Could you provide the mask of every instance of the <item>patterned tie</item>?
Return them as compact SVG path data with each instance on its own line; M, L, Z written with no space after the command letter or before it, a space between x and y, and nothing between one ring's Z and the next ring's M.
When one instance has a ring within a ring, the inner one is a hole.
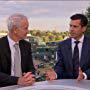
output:
M79 52L78 45L80 41L75 41L75 45L74 50L72 61L73 61L73 72L74 78L77 78L79 71Z
M20 44L16 43L14 45L15 50L14 57L14 75L18 77L20 77L22 75L21 66L21 58L19 49L19 45Z

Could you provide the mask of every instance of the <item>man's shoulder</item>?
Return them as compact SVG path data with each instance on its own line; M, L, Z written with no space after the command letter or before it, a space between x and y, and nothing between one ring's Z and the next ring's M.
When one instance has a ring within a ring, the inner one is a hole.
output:
M0 38L0 50L2 53L2 51L8 44L7 36Z
M31 43L23 39L21 40L20 41L20 42L29 44Z
M24 40L20 40L20 44L24 45L28 45L31 46L31 43L23 39Z
M58 43L58 44L63 45L69 43L71 40L71 38L68 38L59 42Z
M4 36L0 38L0 40L6 39L7 37L8 36Z
M0 38L0 44L6 41L7 40L7 36L3 36L5 37Z
M84 38L90 41L90 36L86 36L85 34Z

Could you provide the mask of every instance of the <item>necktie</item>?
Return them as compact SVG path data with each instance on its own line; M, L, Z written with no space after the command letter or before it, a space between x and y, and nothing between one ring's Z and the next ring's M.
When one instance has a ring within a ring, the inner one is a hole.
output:
M73 72L74 78L77 78L79 71L79 51L78 47L79 41L75 41L75 44L73 56L72 61L73 59Z
M21 58L19 48L19 44L17 43L15 44L14 45L15 50L14 55L14 75L18 77L20 77L22 75L21 68Z

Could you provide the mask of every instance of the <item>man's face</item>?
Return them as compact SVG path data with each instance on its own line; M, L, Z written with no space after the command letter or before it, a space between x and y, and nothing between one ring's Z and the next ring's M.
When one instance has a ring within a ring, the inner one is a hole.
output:
M70 25L70 37L75 39L78 40L80 39L83 34L84 31L85 33L85 29L86 30L84 26L82 28L81 24L81 20L77 19L79 20L71 20Z
M20 26L21 27L18 27L16 31L17 31L16 36L19 37L17 38L21 40L22 39L26 38L26 37L29 31L28 30L28 21L27 20L23 20L19 23L21 23Z

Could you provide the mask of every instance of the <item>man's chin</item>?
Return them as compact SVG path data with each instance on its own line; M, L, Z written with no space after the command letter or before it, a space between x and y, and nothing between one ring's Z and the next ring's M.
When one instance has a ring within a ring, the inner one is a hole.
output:
M74 38L74 36L72 35L70 35L70 38Z
M70 38L73 38L77 40L78 39L74 36L70 36Z

